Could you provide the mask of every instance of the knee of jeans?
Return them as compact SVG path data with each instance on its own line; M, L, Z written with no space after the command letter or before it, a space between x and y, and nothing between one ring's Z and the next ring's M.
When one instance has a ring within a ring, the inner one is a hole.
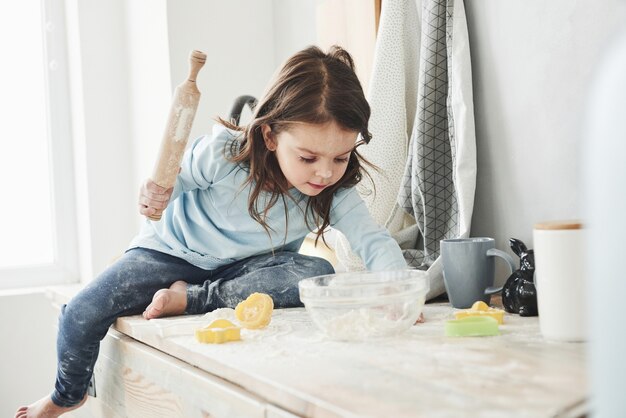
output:
M312 276L317 276L321 275L334 274L335 272L334 268L330 262L325 259L317 257L310 257L308 261Z
M59 326L63 327L66 325L80 325L82 326L89 325L88 323L90 318L88 306L83 306L83 304L77 303L70 301L71 302L62 306L61 312L59 316Z
M59 318L59 330L67 339L80 341L88 335L95 334L99 335L110 326L110 323L106 323L106 319L103 313L98 308L96 304L92 304L79 299L70 301L68 304L63 306Z

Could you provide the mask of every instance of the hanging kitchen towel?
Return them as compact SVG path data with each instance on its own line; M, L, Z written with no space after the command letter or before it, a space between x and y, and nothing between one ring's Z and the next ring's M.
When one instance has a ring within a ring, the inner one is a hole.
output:
M418 88L421 27L415 0L385 0L382 4L368 99L372 111L369 126L373 139L367 146L360 147L359 151L380 170L368 169L371 178L365 176L358 189L374 219L381 225L386 225L395 205L407 158L410 135L417 104L416 100ZM348 241L342 234L338 233L333 241L340 269L350 271L365 269L361 259L351 251Z
M385 0L382 9L370 92L372 141L362 153L380 168L381 172L372 172L375 194L371 193L372 185L366 183L360 190L374 218L389 229L401 246L409 266L428 270L431 283L428 298L445 292L439 255L440 239L468 236L473 207L476 173L476 160L469 44L464 8L461 0ZM362 268L362 264L350 250L346 239L340 235L336 242L338 261L349 270Z

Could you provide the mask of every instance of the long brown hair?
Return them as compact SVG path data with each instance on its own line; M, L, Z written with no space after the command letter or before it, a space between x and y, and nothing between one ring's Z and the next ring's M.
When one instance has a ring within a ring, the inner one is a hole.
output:
M374 167L355 150L359 145L369 142L371 135L368 130L370 108L354 70L354 63L350 54L339 46L332 46L326 54L317 47L311 46L295 54L286 61L255 108L250 123L242 128L222 119L218 120L228 128L243 131L240 139L231 143L228 159L245 167L249 174L245 184L252 185L248 201L248 209L251 216L269 232L269 227L265 220L269 209L275 205L279 198L285 203L285 196L291 196L288 192L288 183L280 168L274 152L267 149L262 132L262 125L269 125L273 134L278 134L296 123L322 124L334 121L344 129L358 132L360 137L349 157L346 171L340 180L317 195L309 197L305 212L305 224L312 230L317 227L316 242L330 223L330 211L334 194L340 189L354 186L361 180L364 173L363 164ZM270 193L269 204L259 209L259 196L264 191ZM315 224L312 229L309 220L310 213Z

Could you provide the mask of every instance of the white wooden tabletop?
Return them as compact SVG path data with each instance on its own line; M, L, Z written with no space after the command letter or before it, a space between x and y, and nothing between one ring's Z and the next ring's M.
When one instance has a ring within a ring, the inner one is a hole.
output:
M445 337L444 320L453 319L454 309L447 304L427 304L424 310L425 322L414 326L403 335L389 339L364 342L337 342L326 339L314 326L304 309L275 310L270 325L262 331L242 330L242 341L219 344L201 344L194 340L193 329L209 321L210 317L194 316L170 318L147 321L138 316L120 318L114 326L118 331L198 368L229 381L271 404L300 416L315 417L353 416L357 417L502 417L580 416L587 412L588 382L584 343L558 343L545 341L539 333L538 318L525 318L507 314L499 336L489 337Z

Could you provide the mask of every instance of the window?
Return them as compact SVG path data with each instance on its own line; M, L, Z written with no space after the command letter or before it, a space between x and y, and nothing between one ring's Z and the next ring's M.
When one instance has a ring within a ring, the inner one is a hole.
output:
M0 81L2 88L0 107L2 139L0 143L0 175L2 179L0 217L0 289L73 281L77 277L75 211L73 185L69 95L66 52L66 39L63 0L44 0L40 1L0 2L0 47L6 58L0 68Z

